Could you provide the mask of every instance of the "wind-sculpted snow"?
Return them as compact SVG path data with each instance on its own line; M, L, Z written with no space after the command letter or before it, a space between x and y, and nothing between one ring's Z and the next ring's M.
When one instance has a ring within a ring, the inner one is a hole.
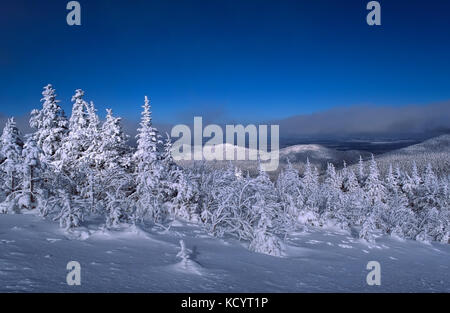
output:
M230 238L218 239L210 236L197 226L176 221L168 232L159 226L143 225L137 233L133 230L111 231L101 238L98 220L90 220L85 232L93 234L82 240L71 239L66 232L59 229L55 223L32 215L1 215L0 220L0 292L450 292L450 246L436 243L427 245L415 241L401 240L384 236L377 239L375 243L370 244L339 230L311 228L291 233L286 240L286 256L279 258L251 252L239 242ZM69 286L66 282L66 266L69 261L78 261L81 267L81 286ZM366 285L367 263L374 260L381 264L381 286L370 286ZM180 256L180 239L184 242L189 254L187 265Z

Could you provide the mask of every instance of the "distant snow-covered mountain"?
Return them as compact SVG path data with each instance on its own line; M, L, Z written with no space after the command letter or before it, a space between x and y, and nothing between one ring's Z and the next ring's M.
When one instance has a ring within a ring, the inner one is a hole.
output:
M429 162L439 175L449 173L450 163L450 135L447 134L427 140L421 143L395 150L376 156L376 159L383 175L386 172L390 164L397 166L404 170L410 170L411 164L415 161L420 171L424 170ZM277 171L271 173L275 175L289 162L302 173L307 159L316 167L321 171L325 170L327 163L332 163L339 168L343 166L344 161L350 166L357 163L360 156L366 161L370 159L371 153L367 151L355 150L351 150L343 151L317 144L300 144L287 147L279 150L280 165ZM248 148L236 146L228 144L216 145L213 149L223 149L224 161L205 161L209 166L221 168L227 165L231 161L226 161L226 151L232 149L236 157L240 152L245 156L245 160L233 161L231 163L250 173L255 173L257 168L257 162L249 159L249 155L257 152ZM194 163L194 154L191 161L180 161L179 165L191 167ZM197 160L201 159L201 155L197 155Z
M317 167L320 171L326 168L327 163L332 163L339 167L343 166L344 161L348 164L352 164L358 161L361 155L364 159L370 158L370 152L354 150L342 151L315 144L301 144L284 148L279 150L280 165L277 171L273 172L274 175L278 173L281 168L287 164L288 160L298 170L303 171L304 165L308 159L313 166ZM233 150L235 157L240 153L245 156L245 160L231 161L231 163L239 167L243 170L252 173L256 172L257 166L257 162L249 157L253 152L256 156L257 151L248 148L226 144L222 144L207 149L211 149L217 151L216 149L222 149L224 161L205 161L209 166L222 168L230 162L226 160L226 151ZM179 161L178 163L183 166L192 166L196 160L202 159L201 153L193 154L190 161Z
M366 151L352 150L342 151L315 144L309 144L305 145L297 145L284 148L280 150L280 165L286 164L288 160L297 167L301 164L306 163L307 158L314 165L321 169L325 168L328 163L332 163L339 167L343 167L344 161L348 164L352 164L358 162L360 155L364 158L370 157L371 153Z

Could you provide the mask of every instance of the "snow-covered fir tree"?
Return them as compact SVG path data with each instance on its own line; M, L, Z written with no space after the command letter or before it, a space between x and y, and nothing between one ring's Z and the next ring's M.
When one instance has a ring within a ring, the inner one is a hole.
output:
M320 203L320 198L319 191L320 193L319 178L317 168L313 168L310 163L309 159L307 159L303 176L301 180L302 184L302 194L304 202L304 205L303 205L299 215L299 221L306 224L319 225Z
M22 182L21 205L29 210L38 207L44 195L41 187L43 172L45 169L45 163L42 163L40 156L42 152L38 146L33 136L29 136L24 146L22 153L23 164L22 169L22 173L23 177Z
M257 217L257 223L253 226L252 239L249 246L249 249L254 252L266 254L274 256L282 256L282 249L281 242L277 236L273 232L274 227L273 222L275 212L271 210L268 210L266 200L258 191L255 196L256 201L255 202L252 209L256 213Z
M360 233L360 238L363 238L370 242L374 240L374 233L384 225L383 220L387 211L386 200L386 189L379 177L379 172L377 164L373 155L372 156L369 166L369 173L365 181L364 190L366 211L363 213L365 217Z
M389 192L393 192L397 190L398 190L399 186L398 180L394 174L392 164L390 164L389 167L388 173L386 177L386 187L388 191Z
M384 212L382 212L383 226L385 232L401 238L413 238L417 235L417 230L415 226L417 222L415 214L408 205L409 203L405 193L401 190L401 184L400 180L402 176L399 168L397 168L394 174L392 165L390 164L385 181L386 193L386 208Z
M361 186L363 186L366 178L364 162L363 161L362 156L359 157L358 168L358 181Z
M99 162L101 168L109 169L113 169L121 166L126 167L130 167L131 163L130 154L129 156L130 150L127 144L128 136L124 133L120 117L114 117L111 109L107 109L106 119L101 128L101 141L99 147Z
M106 211L106 227L111 228L117 227L124 222L128 222L131 216L130 211L131 204L129 199L125 193L123 193L123 188L118 188L115 193L111 193L107 192Z
M133 159L136 164L136 205L137 209L136 214L136 219L141 220L147 216L156 221L164 220L166 213L164 208L161 204L161 200L159 191L160 185L160 180L163 170L158 151L158 144L161 143L157 129L153 127L150 102L146 95L141 116L140 128L138 129L137 140L137 148Z
M369 166L369 173L366 179L364 189L369 205L373 205L378 202L384 202L386 198L386 191L385 187L379 177L380 176L377 164L373 155L372 156Z
M260 196L262 201L265 203L265 207L264 211L266 215L273 219L273 225L275 233L284 233L284 227L288 227L291 225L287 225L289 219L283 214L282 207L280 203L279 195L276 189L274 184L267 173L263 168L261 163L259 163L259 172L257 177L253 179L254 194ZM258 198L257 201L261 201Z
M334 220L343 225L347 224L343 219L344 201L342 191L342 182L340 178L336 172L334 165L332 163L328 163L325 181L322 190L323 196L322 194L323 202L321 212L323 221L321 222L323 223Z
M76 168L80 166L79 162L90 144L87 137L89 121L87 110L88 104L83 99L84 95L84 91L80 89L77 89L72 99L73 104L71 116L69 120L69 130L68 135L64 138L61 150L61 162L58 166L70 173L72 169Z
M59 101L56 98L56 94L51 84L45 86L42 93L43 97L41 100L43 109L39 110L36 109L31 112L30 126L36 130L33 135L38 147L40 148L44 156L49 162L58 161L58 155L62 146L63 140L68 132L68 121L62 109L59 105Z
M412 172L411 177L416 187L420 185L422 183L422 179L419 173L418 174L418 169L415 161L413 159Z
M86 110L88 121L88 125L86 129L85 137L86 143L85 150L82 154L83 161L93 168L98 169L102 168L103 162L103 156L100 149L103 139L101 131L101 125L99 117L97 114L97 111L93 102L92 101L86 106Z
M295 220L298 218L299 212L303 205L304 201L303 195L301 191L302 189L302 183L298 171L295 169L293 167L288 159L286 168L281 171L279 175L276 183L276 187L279 193L280 198L283 205L283 210L288 214Z
M341 209L340 215L341 215L340 219L344 227L348 228L352 225L361 225L364 219L365 206L364 201L364 196L363 191L358 182L358 180L353 170L348 168L345 172L345 176L343 176L343 184L342 184L344 193L343 198L344 203Z
M91 100L90 104L85 103L87 119L87 126L84 130L84 138L85 144L78 161L79 177L80 182L78 185L78 190L81 196L89 200L91 211L95 212L102 203L105 197L103 187L103 175L106 173L102 173L103 165L103 156L100 149L103 139L101 132L101 124L94 104Z
M160 190L162 202L167 206L171 215L174 216L180 217L186 220L193 221L199 218L197 210L197 194L195 191L195 186L186 172L175 163L172 153L172 142L170 137L167 133L166 139L164 143L164 149L161 156L162 168L163 170L160 179Z
M251 211L251 198L252 188L250 179L240 180L236 179L232 165L229 163L226 169L214 171L201 171L199 191L202 197L199 199L201 210L201 218L206 229L213 235L221 237L232 229L235 236L239 238L249 238L251 233L252 225L248 222Z
M23 142L22 140L14 118L7 119L1 138L1 153L4 159L0 165L0 169L3 179L4 184L3 189L6 195L9 195L19 190L21 185L22 156Z
M151 110L150 101L146 95L145 98L143 108L141 115L140 129L138 127L137 142L137 150L134 155L134 160L139 164L138 166L139 170L145 171L146 169L150 169L152 164L158 159L158 144L161 143L157 129L153 127L152 120L152 114Z
M66 230L70 230L79 226L84 219L83 201L71 195L64 190L60 190L60 197L58 198L59 202L58 204L60 207L60 212L55 218L55 220L58 220L60 224L60 227Z
M424 241L445 241L445 238L449 230L448 211L448 207L443 200L446 192L441 189L437 178L430 164L427 165L423 181L420 177L421 185L416 188L416 192L414 196L413 204L419 220L418 233L418 239Z

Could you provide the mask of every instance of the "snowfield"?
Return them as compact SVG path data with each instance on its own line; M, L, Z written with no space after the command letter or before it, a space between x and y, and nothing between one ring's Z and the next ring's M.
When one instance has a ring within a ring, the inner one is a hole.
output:
M88 220L84 226L69 232L60 229L56 223L31 214L0 215L0 292L435 292L450 292L450 245L437 243L427 244L409 240L405 241L386 236L378 238L375 244L369 244L342 231L326 229L312 229L292 234L286 239L285 256L281 258L252 252L247 249L247 244L233 239L219 239L208 235L198 226L177 221L173 222L169 230L158 226L123 227L114 231L101 229L101 220ZM81 286L68 286L66 282L66 264L71 261L78 261L81 265ZM378 261L381 265L381 286L368 286L366 281L368 261ZM189 251L189 259L184 262L178 257L181 238Z

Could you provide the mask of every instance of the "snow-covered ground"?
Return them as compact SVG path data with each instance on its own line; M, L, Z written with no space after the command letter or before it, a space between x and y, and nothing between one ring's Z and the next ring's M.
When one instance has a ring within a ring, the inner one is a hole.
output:
M370 245L342 232L318 229L293 234L287 238L286 257L280 258L250 252L243 243L230 239L218 239L207 235L198 226L174 222L169 230L158 227L134 227L113 231L99 230L99 221L92 221L74 232L69 234L58 228L57 223L29 214L25 215L0 215L0 292L450 292L450 245L434 243L429 245L413 241L400 241L389 237L378 238L376 245ZM78 261L81 265L81 286L68 286L66 282L66 266L69 261ZM368 261L378 261L381 265L381 286L368 286L366 282ZM177 256L180 238L185 241L187 248L191 250L191 261L185 266Z

